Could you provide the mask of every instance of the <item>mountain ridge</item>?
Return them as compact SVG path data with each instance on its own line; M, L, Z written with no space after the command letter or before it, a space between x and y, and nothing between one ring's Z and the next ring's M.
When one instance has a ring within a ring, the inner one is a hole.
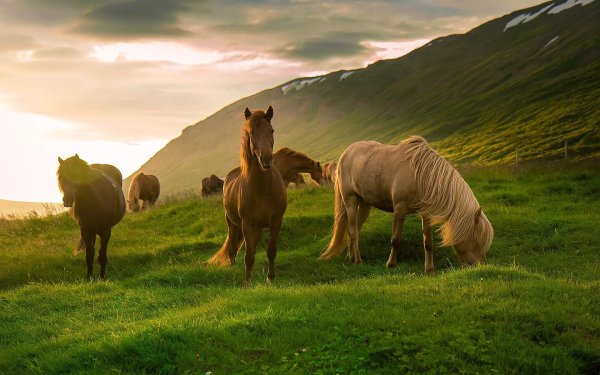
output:
M554 14L548 14L553 9L568 3L546 3L513 12L485 23L464 34L455 34L435 39L401 58L378 61L364 68L332 72L321 76L298 78L235 101L205 119L185 128L180 136L172 140L141 167L140 171L158 175L165 193L198 187L202 178L212 173L222 176L239 164L239 143L243 108L264 109L271 104L274 108L275 148L286 146L302 151L324 162L336 158L352 142L364 138L392 144L411 134L421 134L444 155L455 163L502 164L511 162L518 147L524 157L529 151L532 158L554 158L560 154L563 142L567 141L574 147L600 144L600 29L594 21L600 14L600 2L586 2ZM506 28L510 22L532 13L541 13L527 22ZM600 149L590 149L574 157L598 157Z

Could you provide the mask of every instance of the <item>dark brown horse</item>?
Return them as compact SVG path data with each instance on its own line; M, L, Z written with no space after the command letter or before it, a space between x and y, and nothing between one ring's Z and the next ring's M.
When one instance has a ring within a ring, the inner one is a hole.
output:
M217 176L213 174L208 177L205 177L202 181L201 188L201 192L204 197L214 194L219 194L223 192L224 181L217 177Z
M132 180L128 193L128 207L130 211L136 212L140 210L139 200L143 200L142 210L153 207L160 194L160 186L158 178L153 175L147 175L141 172L140 171Z
M317 184L321 184L322 174L322 169L320 163L317 161L300 152L291 149L287 147L283 147L275 152L273 155L273 163L280 173L286 185L291 182L295 182L298 173L309 173L311 177Z
M287 206L287 197L284 182L278 170L272 167L273 163L273 156L274 132L271 122L273 115L273 110L270 106L266 113L260 110L252 113L247 107L245 113L246 122L243 128L240 151L241 166L231 171L227 176L225 180L223 199L228 230L228 236L221 248L213 257L209 259L207 263L219 265L234 264L237 253L245 241L246 246L244 287L249 285L257 246L264 228L270 229L267 251L269 262L267 281L272 284L274 277L274 262L276 254L276 240L281 227L283 215Z
M110 179L114 182L120 187L122 188L122 174L118 168L110 164L100 164L96 163L94 164L90 164L90 168L100 171L106 177ZM77 247L73 253L76 254L85 251L85 241L81 238ZM65 207L71 207L66 205L65 205Z
M66 207L72 207L73 216L80 226L81 237L85 243L86 252L87 274L88 278L92 277L96 235L100 236L101 244L98 259L101 268L100 277L104 280L107 261L107 248L111 235L112 227L120 221L125 212L125 201L121 187L111 178L107 177L98 170L92 168L76 155L65 160L58 158L59 164L57 175L59 188L63 194L63 202Z
M297 187L301 185L305 185L306 183L305 179L304 178L301 173L297 173L296 175L290 182L294 183L296 186Z

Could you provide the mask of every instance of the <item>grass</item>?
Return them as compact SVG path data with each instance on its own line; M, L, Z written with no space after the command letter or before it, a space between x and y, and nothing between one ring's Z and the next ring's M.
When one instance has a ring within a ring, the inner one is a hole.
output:
M109 250L108 281L85 282L84 257L71 255L78 239L78 228L67 215L0 222L0 373L261 373L575 373L597 373L600 369L600 253L600 231L597 226L597 213L600 208L600 169L594 165L533 165L517 170L502 167L462 170L495 228L496 236L485 266L461 268L450 248L435 248L436 276L424 276L419 219L412 216L405 226L399 266L391 271L384 266L389 250L391 215L374 211L362 230L361 243L364 265L354 266L342 258L324 262L316 259L329 241L334 196L330 188L291 190L277 255L275 286L265 285L267 262L263 244L257 255L252 288L242 289L243 261L232 268L205 267L204 263L220 246L227 233L219 198L201 199L191 195L171 199L149 212L127 215L114 231Z

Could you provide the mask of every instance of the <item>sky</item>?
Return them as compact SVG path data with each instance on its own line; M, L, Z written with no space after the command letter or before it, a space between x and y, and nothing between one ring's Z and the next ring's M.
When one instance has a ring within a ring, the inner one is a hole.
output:
M111 163L127 177L185 128L203 119L236 100L298 77L314 76L337 70L362 68L377 60L399 57L437 37L465 32L489 20L543 2L522 0L492 1L466 0L327 1L297 0L290 1L106 0L0 0L0 199L24 201L62 201L55 177L59 156L65 158L77 154L90 163Z

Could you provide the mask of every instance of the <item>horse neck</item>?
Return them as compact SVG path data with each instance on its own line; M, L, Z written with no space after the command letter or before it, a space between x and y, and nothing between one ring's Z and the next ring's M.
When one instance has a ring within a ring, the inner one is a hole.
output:
M251 155L250 162L248 166L247 173L244 177L250 187L253 188L259 189L263 191L270 189L272 182L272 175L270 170L263 170L260 165L255 155Z

